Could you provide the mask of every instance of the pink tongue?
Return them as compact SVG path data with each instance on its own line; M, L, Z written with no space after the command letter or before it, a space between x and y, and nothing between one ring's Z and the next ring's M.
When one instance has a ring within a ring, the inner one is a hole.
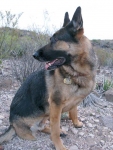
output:
M54 61L46 63L45 65L45 69L48 69L48 67L55 63L55 62L57 59L54 60Z
M49 66L46 62L45 67L46 71L47 70Z

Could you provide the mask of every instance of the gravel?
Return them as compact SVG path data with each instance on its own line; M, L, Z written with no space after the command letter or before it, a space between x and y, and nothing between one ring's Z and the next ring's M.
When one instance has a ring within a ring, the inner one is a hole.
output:
M61 121L61 124L63 128L63 130L66 130L68 134L66 137L62 138L63 141L66 146L67 147L71 150L112 150L113 148L113 128L111 128L112 124L112 121L106 123L106 119L108 116L108 120L113 118L113 103L107 102L107 107L105 108L92 107L88 107L84 108L81 106L78 107L79 117L80 121L81 119L84 124L83 127L79 129L74 127L71 121L68 118L66 113L65 116ZM55 150L55 149L51 140L50 139L50 135L43 133L39 132L38 134L37 132L37 141L31 141L23 140L16 136L10 141L6 143L3 145L4 149L5 150ZM8 116L9 118L9 110L12 99L17 89L13 88L12 89L5 91L0 91L0 134L4 132L4 131L9 125ZM104 120L101 119L105 118L104 119Z

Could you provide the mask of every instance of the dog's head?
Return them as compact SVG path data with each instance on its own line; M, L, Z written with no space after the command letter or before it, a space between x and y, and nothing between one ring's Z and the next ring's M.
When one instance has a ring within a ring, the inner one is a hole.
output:
M83 53L82 47L80 50L80 41L83 36L83 22L81 12L81 7L78 7L75 12L73 16L71 22L69 18L68 12L65 13L64 21L63 26L62 28L55 33L53 35L50 39L50 43L49 43L40 49L36 51L36 53L32 56L37 60L46 62L46 69L51 70L55 69L63 65L70 65L71 62L77 59L79 54L81 55L82 51Z

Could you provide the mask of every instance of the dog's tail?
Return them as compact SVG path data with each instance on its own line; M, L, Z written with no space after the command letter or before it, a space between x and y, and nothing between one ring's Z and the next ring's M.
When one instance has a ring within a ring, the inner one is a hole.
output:
M4 132L6 133L1 134L0 137L0 144L1 144L10 140L14 137L15 133L15 131L12 125L8 126L10 127Z

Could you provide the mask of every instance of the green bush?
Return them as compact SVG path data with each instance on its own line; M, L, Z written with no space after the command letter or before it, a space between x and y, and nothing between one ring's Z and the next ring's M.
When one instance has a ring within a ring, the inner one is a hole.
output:
M0 28L1 26L0 31L0 60L1 62L3 58L7 58L10 52L13 47L13 44L17 38L17 35L15 35L15 28L17 27L20 16L21 18L22 13L15 15L17 14L13 14L9 11L1 12L0 10Z
M112 81L107 79L105 81L104 79L103 89L106 91L110 89L111 88L113 88L113 79Z

